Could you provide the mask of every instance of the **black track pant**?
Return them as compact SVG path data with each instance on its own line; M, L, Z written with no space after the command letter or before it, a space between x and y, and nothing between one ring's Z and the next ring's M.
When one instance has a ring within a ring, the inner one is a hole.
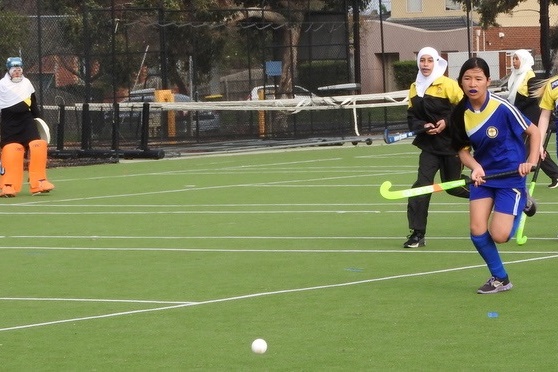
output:
M463 168L462 164L458 156L445 156L437 155L424 151L422 151L419 157L418 177L412 188L433 184L437 172L440 171L440 177L442 182L450 181L459 179L463 177L461 173ZM426 232L427 220L431 194L428 194L410 198L409 197L407 209L407 216L410 229ZM446 192L451 195L464 198L469 198L469 190L467 186L447 190Z
M554 179L558 179L558 165L554 162L549 153L547 153L545 159L541 162L540 167L543 172L550 178L553 180ZM526 151L528 155L529 153L529 148L530 150L529 141L526 141ZM551 135L549 132L547 135ZM558 140L557 138L557 142L558 144Z

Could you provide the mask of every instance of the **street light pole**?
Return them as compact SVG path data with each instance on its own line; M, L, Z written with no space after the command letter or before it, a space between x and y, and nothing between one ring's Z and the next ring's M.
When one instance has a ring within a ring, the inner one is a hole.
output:
M467 21L466 19L467 29L467 37L468 53L468 57L471 58L472 57L471 46L471 27L470 23L471 13L471 0L466 0L466 13Z

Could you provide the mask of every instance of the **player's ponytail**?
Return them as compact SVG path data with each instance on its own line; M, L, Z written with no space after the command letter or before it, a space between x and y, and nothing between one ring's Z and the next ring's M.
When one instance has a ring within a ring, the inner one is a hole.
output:
M534 98L540 99L543 95L546 88L546 86L549 82L551 80L555 79L555 77L550 77L552 78L540 79L535 80L533 77L530 81L533 80L533 82L529 87L529 97Z
M530 79L534 81L532 85L529 89L529 96L534 98L538 98L540 99L543 95L546 88L548 84L551 80L556 80L556 75L543 79L536 79ZM553 69L555 72L558 68L558 54L555 54L553 61Z

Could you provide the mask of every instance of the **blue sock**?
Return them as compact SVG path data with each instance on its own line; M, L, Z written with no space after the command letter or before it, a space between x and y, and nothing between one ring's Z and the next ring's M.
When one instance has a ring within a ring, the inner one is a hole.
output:
M507 274L502 261L500 257L498 252L497 247L491 236L488 231L483 234L478 236L471 235L471 239L475 247L479 253L486 263L490 272L492 276L502 279L506 278Z

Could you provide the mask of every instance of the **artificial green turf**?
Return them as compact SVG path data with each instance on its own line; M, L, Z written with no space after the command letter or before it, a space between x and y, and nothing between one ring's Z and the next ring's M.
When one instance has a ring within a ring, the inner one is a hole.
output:
M519 248L513 240L499 248L515 287L512 291L492 296L479 296L475 292L489 274L469 241L467 201L442 194L433 195L426 248L401 250L407 229L405 201L385 201L378 194L379 183L389 179L398 188L407 188L414 182L418 152L409 143L392 145L321 147L299 150L133 162L48 170L56 188L51 194L31 197L25 190L15 198L1 200L2 224L0 272L0 346L1 370L81 371L198 370L317 370L553 370L557 364L554 315L558 302L550 287L557 279L555 190L548 190L543 174L535 192L540 212L526 223L527 244ZM249 350L253 338L267 339L268 353L258 356Z

